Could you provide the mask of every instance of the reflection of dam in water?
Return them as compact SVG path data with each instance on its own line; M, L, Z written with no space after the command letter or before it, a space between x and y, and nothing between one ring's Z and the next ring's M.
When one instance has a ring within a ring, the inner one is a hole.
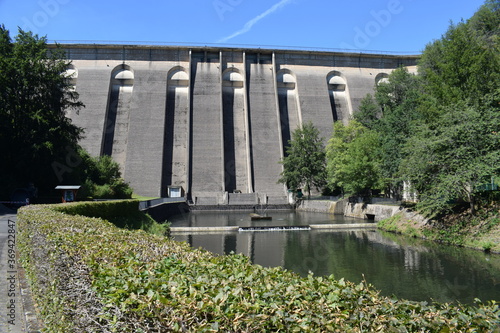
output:
M184 241L196 248L201 247L217 254L241 253L247 256L254 262L263 266L274 267L280 266L303 275L311 271L317 275L324 276L333 274L336 279L344 278L350 281L359 282L364 278L382 292L383 295L393 295L412 300L435 300L445 302L458 301L471 304L476 297L484 301L495 299L500 301L500 257L461 248L449 247L421 240L407 238L372 230L353 230L331 231L313 230L254 232L249 231L225 233L173 233L174 240ZM173 220L173 226L215 225L210 222L221 216L222 222L217 225L249 225L243 214L212 212L197 212L192 216L188 214ZM344 221L342 216L331 216L327 214L301 212L297 218L299 222L293 220L293 213L273 212L273 219L283 219L280 223L288 222L300 225L319 223L352 223L360 220L349 219Z
M72 64L68 71L71 81L86 107L77 114L69 114L75 124L85 129L85 137L80 144L93 156L104 154L111 155L120 165L125 179L140 194L150 196L185 196L197 203L207 205L227 203L227 193L255 194L260 203L286 203L286 188L281 184L276 184L283 167L277 162L282 158L291 133L302 123L311 121L319 130L325 141L330 137L334 120L347 122L365 94L373 92L374 85L386 78L391 71L402 65L414 72L417 56L402 56L324 52L250 49L113 45L90 45L63 45Z

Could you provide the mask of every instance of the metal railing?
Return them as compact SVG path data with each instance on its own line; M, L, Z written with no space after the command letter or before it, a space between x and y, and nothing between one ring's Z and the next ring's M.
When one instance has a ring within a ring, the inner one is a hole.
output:
M192 42L144 41L130 41L96 40L48 40L48 43L53 44L86 44L90 45L94 44L99 45L129 45L152 46L180 46L184 47L231 48L235 48L273 50L301 51L320 52L328 52L362 54L371 54L398 55L412 55L419 56L422 51L398 51L376 50L355 49L333 48L320 47L300 46L272 45L239 44L215 43Z

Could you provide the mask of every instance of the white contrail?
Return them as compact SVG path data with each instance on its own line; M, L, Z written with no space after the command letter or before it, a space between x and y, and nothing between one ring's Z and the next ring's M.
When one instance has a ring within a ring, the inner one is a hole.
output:
M293 1L294 0L281 0L281 1L270 8L263 13L254 18L247 22L241 30L237 31L231 35L223 38L217 41L217 43L223 43L239 35L243 34L247 32L258 22L269 15Z

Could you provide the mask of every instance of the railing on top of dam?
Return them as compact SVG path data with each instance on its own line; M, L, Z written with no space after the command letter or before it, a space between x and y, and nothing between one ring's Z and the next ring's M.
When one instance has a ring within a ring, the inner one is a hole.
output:
M276 50L291 51L329 52L360 54L396 55L413 56L419 56L422 51L396 51L376 50L354 49L332 48L319 47L297 46L275 45L234 44L212 43L190 42L176 42L154 41L121 41L99 40L47 40L51 44L63 44L114 45L127 45L150 46L169 46L173 47L178 46L182 47L207 48L225 48L248 49Z

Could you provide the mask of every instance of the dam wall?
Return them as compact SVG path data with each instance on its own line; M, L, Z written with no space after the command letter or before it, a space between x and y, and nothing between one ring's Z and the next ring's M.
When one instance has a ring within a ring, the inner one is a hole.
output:
M287 203L285 186L277 183L283 166L279 162L284 157L292 132L303 123L311 121L319 130L325 144L331 136L334 121L342 121L346 125L366 94L373 92L374 86L396 68L403 66L413 73L416 69L417 56L406 56L282 50L230 48L120 45L67 44L61 45L71 63L68 72L75 89L85 106L79 113L68 113L74 124L83 128L85 132L81 144L92 156L109 155L119 163L123 176L136 193L147 196L181 196L194 203L202 205L220 205L228 202L228 193L254 193L261 204Z

